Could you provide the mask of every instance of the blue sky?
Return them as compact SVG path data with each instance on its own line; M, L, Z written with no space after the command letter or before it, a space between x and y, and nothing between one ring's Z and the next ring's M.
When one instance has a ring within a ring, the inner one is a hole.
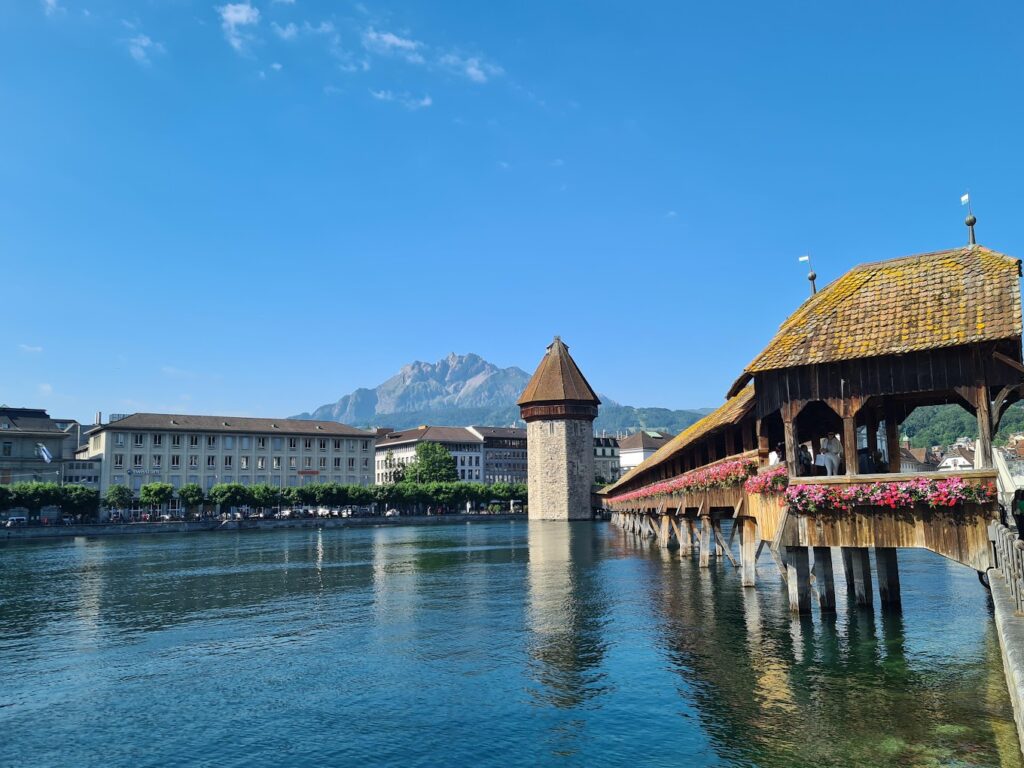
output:
M734 378L808 292L799 254L810 252L823 282L856 263L965 243L960 193L973 194L980 243L1023 257L1024 5L1007 3L828 3L392 2L133 0L19 0L0 4L0 260L5 274L0 329L0 403L45 406L54 414L86 419L96 410L289 415L382 381L404 363L473 350L495 363L533 369L554 333L562 334L594 387L623 403L675 407L715 406Z

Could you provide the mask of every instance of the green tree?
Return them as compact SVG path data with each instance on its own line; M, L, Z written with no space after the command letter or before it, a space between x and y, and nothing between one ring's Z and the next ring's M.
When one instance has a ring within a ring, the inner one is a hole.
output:
M223 507L239 507L251 505L252 499L252 495L248 487L239 483L220 483L213 486L209 493L209 497L210 501Z
M199 507L205 502L205 493L199 484L195 483L190 483L181 487L178 491L178 499L187 514Z
M293 508L293 509L301 505L301 497L300 488L296 487L289 487L282 489L281 496L282 504L286 504Z
M103 506L109 510L124 510L131 506L133 499L133 494L131 490L125 486L121 485L114 485L109 488L106 495L103 500Z
M163 482L152 482L142 486L139 494L140 502L151 509L155 507L159 510L171 501L174 495L174 489L171 484Z
M405 475L405 465L398 461L394 458L393 451L387 449L384 459L384 467L389 473L389 483L393 484L402 481Z
M436 482L453 482L457 480L456 460L442 444L431 442L420 442L415 448L416 458L405 467L404 480L417 484Z
M251 487L251 492L253 505L264 511L279 505L281 501L281 493L279 489L274 486L266 484L258 484Z
M80 515L83 520L94 519L98 511L100 499L97 490L78 485L68 485L63 487L63 498L60 506L64 512L74 515Z
M9 503L12 508L23 507L29 511L29 515L37 518L44 507L59 505L63 499L62 487L56 483L32 481L16 483L10 486L10 499Z

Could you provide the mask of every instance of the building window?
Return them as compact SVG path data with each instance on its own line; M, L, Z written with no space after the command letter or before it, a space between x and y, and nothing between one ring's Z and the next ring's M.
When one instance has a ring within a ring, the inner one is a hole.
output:
M189 447L199 447L199 435L189 435Z
M288 449L296 449L298 446L298 442L297 438L288 438Z
M266 437L256 437L256 447L260 449L266 448Z
M224 449L233 449L234 445L234 436L224 436Z
M224 462L224 468L228 468L232 467L233 462L233 458L230 454L223 457Z
M297 467L297 458L295 457L289 457L289 469L296 469Z
M211 455L207 457L206 465L208 469L216 469L216 456Z
M152 446L157 447L162 446L162 442L163 434L152 434Z
M272 469L279 470L281 467L281 457L276 456L272 458Z
M180 455L171 455L171 467L175 469L180 468Z
M143 464L143 455L139 454L135 454L133 457L133 468L142 468Z
M354 470L355 468L355 458L350 456L347 460L347 466L348 470Z
M133 445L136 447L141 447L144 443L144 435L140 433L136 433L133 437Z
M319 450L323 451L327 450L327 440L325 439L320 439L319 442Z
M304 449L309 450L313 449L312 448L312 440L311 438L308 438L304 439L303 444Z
M206 442L208 448L215 448L217 444L217 437L214 435L208 435Z
M333 465L335 469L340 469L341 465L341 457L334 457L333 461Z
M369 450L369 440L362 440L361 443L361 448L364 452L365 451Z
M199 456L191 455L188 458L188 466L191 468L196 468L199 466L198 457Z
M250 448L251 440L250 436L241 436L240 439L240 449L246 450Z
M117 470L123 468L124 464L124 454L114 454L113 457L114 462L114 466Z
M181 446L181 435L171 435L171 447L177 448Z
M116 446L125 446L125 437L124 433L115 433L114 438L114 442Z
M257 457L257 470L266 470L266 461L265 457Z
M333 442L333 446L334 450L341 450L341 445L342 441L339 439L335 439Z
M152 468L158 469L161 467L162 457L159 455L152 455L151 460L151 464Z
M327 458L325 457L320 457L319 462L319 467L322 469L326 469L327 465Z
M362 460L362 466L364 470L369 469L369 458L365 456Z
M249 467L249 457L245 456L240 456L240 470L247 470Z
M304 468L311 468L312 466L312 457L304 457Z

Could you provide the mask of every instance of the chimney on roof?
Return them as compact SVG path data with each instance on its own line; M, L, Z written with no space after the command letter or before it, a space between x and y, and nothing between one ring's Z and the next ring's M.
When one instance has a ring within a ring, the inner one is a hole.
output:
M94 420L94 424L98 425L102 423L102 415L100 411L95 412Z

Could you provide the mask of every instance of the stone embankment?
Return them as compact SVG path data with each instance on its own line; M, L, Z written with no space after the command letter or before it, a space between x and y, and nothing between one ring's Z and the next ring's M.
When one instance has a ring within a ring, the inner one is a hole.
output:
M182 533L251 530L267 530L289 528L325 528L384 527L414 525L437 525L526 520L525 513L511 514L469 514L425 516L328 518L272 519L258 519L235 521L213 520L115 524L87 524L64 526L35 526L8 528L0 528L0 541L26 540L55 538L136 535L154 535L170 533Z

